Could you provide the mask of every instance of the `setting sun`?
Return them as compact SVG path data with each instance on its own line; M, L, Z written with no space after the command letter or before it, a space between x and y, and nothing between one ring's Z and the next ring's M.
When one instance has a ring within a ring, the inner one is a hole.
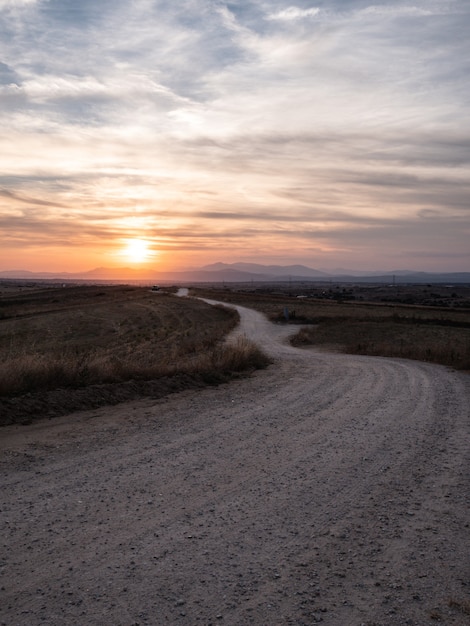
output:
M134 263L142 263L149 260L152 254L149 248L149 242L141 239L133 239L128 241L126 246L124 250L124 254L128 260Z

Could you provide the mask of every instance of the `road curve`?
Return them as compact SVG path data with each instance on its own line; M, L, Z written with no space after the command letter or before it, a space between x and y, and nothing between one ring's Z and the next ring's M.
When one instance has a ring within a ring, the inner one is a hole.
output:
M241 334L257 341L276 361L267 370L220 387L90 411L48 422L2 428L2 570L0 624L38 626L163 624L309 625L321 622L330 626L388 625L467 624L469 531L468 506L469 376L439 366L395 359L350 356L297 349L287 344L288 326L271 324L257 312L238 307L242 322L231 338Z

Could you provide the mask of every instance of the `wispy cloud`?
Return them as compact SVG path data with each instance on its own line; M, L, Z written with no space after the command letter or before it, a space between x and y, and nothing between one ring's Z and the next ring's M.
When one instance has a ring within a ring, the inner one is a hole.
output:
M63 206L59 204L48 200L44 200L27 196L24 196L6 189L0 189L0 196L13 201L24 204L40 206L52 207L59 208Z
M0 0L0 9L15 8L19 8L28 6L36 4L40 0Z
M134 0L18 2L0 0L0 172L0 217L9 242L0 264L10 263L29 238L54 248L66 241L85 248L87 241L108 250L128 233L151 236L155 246L180 251L193 264L200 260L244 260L298 261L313 265L363 264L382 254L396 255L406 266L408 251L434 252L442 265L449 249L460 259L468 248L468 206L470 171L470 129L468 123L470 43L470 6L461 0L397 2L334 1L316 6L302 0L295 4L185 0L184 6L167 0Z
M267 20L274 20L289 21L296 20L304 18L309 18L315 16L320 12L320 8L313 8L303 9L295 6L291 6L274 13L272 13L267 16Z

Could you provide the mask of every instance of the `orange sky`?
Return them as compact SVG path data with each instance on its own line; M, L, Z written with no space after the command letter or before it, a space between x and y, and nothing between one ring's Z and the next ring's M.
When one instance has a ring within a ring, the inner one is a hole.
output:
M469 271L469 172L468 77L470 6L457 0L443 3L391 1L369 4L363 0L333 1L325 8L302 1L294 5L285 2L187 3L184 12L176 3L112 0L74 4L57 0L0 0L0 230L0 270L84 271L99 267L146 266L161 270L197 267L217 261L286 264L299 263L322 269L335 269Z

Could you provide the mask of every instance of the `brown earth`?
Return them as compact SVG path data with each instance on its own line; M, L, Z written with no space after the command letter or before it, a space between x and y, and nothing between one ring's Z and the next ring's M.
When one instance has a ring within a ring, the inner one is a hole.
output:
M470 377L439 366L404 360L333 354L293 348L284 342L292 328L268 323L260 314L241 308L242 325L238 332L253 338L276 359L273 365L247 379L198 391L186 391L163 398L142 400L26 425L12 425L1 429L2 504L2 576L0 596L0 623L10 626L119 625L152 624L309 625L321 622L329 626L469 624L469 577L468 462Z
M204 386L211 377L217 378L211 360L215 347L237 323L238 314L225 308L211 307L197 299L178 298L166 292L153 292L147 288L127 286L85 286L34 287L23 289L11 287L9 293L2 295L0 287L0 426L60 415L136 399L143 396L161 397L171 391ZM233 373L224 371L227 380Z

